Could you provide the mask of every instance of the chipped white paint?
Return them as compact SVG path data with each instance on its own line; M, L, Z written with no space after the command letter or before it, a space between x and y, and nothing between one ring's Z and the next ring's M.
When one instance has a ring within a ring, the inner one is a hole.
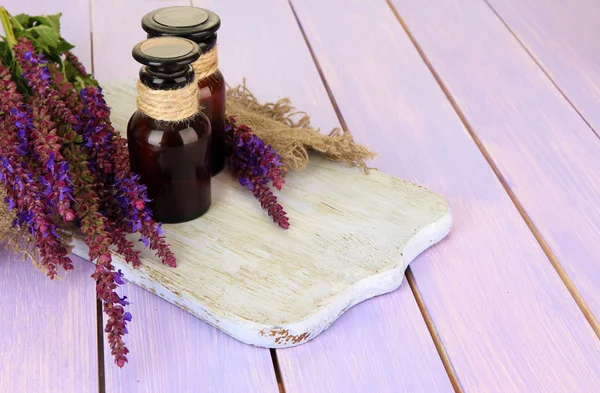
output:
M328 327L347 309L364 300L396 289L402 282L407 265L420 253L446 236L451 228L451 213L443 198L421 187L375 171L367 176L356 170L313 156L307 171L288 174L283 191L277 195L290 216L290 230L283 230L274 224L250 193L242 188L229 173L222 173L213 179L213 204L207 215L188 223L164 226L167 238L178 259L178 268L170 268L157 261L147 249L142 252L142 268L133 269L116 253L114 264L124 272L126 279L149 290L245 343L272 348L288 347L308 341ZM115 128L123 130L134 107L134 90L127 84L105 88L106 96L112 108ZM81 241L76 241L75 254L86 256L87 250Z

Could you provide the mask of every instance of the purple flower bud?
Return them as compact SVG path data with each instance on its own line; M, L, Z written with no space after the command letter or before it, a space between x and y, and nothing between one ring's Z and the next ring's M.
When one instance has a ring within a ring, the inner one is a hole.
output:
M113 273L114 277L114 282L118 285L124 285L125 283L126 282L122 280L123 275L120 269L118 272L115 272Z
M143 236L140 236L142 237L138 240L140 241L147 247L149 247L149 239L147 237Z
M8 159L4 157L3 159L2 157L2 162L5 168L11 173L15 173L14 169L13 168Z

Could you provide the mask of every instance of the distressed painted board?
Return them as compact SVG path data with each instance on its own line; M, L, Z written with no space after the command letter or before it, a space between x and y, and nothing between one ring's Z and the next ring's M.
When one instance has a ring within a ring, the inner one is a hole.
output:
M123 290L132 302L131 308L134 318L127 341L131 350L128 367L120 370L114 366L109 349L105 345L106 392L197 392L200 386L205 392L237 392L242 385L245 392L270 393L278 391L275 375L269 351L244 345L203 323L189 313L183 312L177 307L133 285L127 285ZM140 65L131 58L131 50L134 44L144 39L145 35L140 25L142 16L153 9L174 5L187 5L187 1L130 0L126 1L108 0L92 0L95 69L96 76L103 85L118 79L136 77Z
M600 136L600 54L597 49L597 37L600 32L600 22L597 17L600 7L598 1L582 0L563 2L558 0L534 1L490 1L492 5L572 103L578 112L556 109L568 107L568 103L553 92L550 83L539 72L529 71L532 81L527 83L545 85L537 94L521 98L522 108L535 102L540 110L519 117L533 133L543 138L523 140L515 124L505 125L512 128L513 134L489 130L481 135L483 141L492 145L490 150L502 164L508 152L515 154L514 145L519 144L526 153L509 166L498 165L509 177L512 186L539 230L546 240L595 316L598 334L600 334L600 274L600 245L597 241L600 235L600 140L585 123L586 120ZM551 197L538 204L537 196L541 190L553 190ZM553 214L556 205L567 205L569 209L558 214ZM531 67L531 61L523 61L514 67ZM504 98L515 102L510 93L504 92ZM536 180L536 187L531 186L532 179ZM522 174L518 168L528 168Z
M189 222L164 226L169 244L179 261L176 269L161 264L149 249L142 252L142 267L135 269L124 263L119 254L114 265L123 270L126 278L186 310L244 343L271 348L284 348L307 342L329 327L342 313L359 302L396 289L404 279L404 270L415 257L447 235L451 226L451 214L448 206L442 197L418 186L375 171L366 176L360 171L313 156L310 167L303 171L290 173L286 177L285 191L278 196L290 219L291 229L283 230L273 223L250 193L227 171L212 178L212 207L204 216ZM124 130L127 117L135 107L136 89L133 79L129 84L105 86L105 96L112 109L115 128ZM88 253L79 241L74 253L84 256Z
M600 140L591 130L486 4L474 0L468 5L461 6L451 1L437 0L424 7L419 1L397 0L396 4L425 53L458 104L500 172L571 281L595 317L596 332L600 337L600 246ZM547 34L547 40L551 41L553 36ZM572 65L577 66L577 61L574 57ZM434 34L431 25L437 29Z
M74 392L98 393L98 355L96 317L95 283L91 276L94 266L78 257L73 256L74 270L67 273L58 272L62 279L51 280L33 266L30 260L25 261L2 250L0 254L0 307L3 315L0 321L0 392L15 393L45 392L52 393Z
M0 304L4 317L0 318L0 376L0 392L20 393L31 392L98 392L98 379L97 324L95 294L95 284L91 276L93 266L77 257L73 257L75 270L68 273L59 272L63 279L51 281L42 273L37 271L30 262L23 262L0 250ZM90 60L90 48L89 5L87 1L71 1L70 7L32 0L4 0L0 3L13 15L24 13L34 14L63 12L62 28L65 38L78 46L81 59L87 65ZM0 26L0 34L4 34Z
M351 308L329 329L313 341L293 349L300 352L290 363L280 365L283 383L287 392L319 392L384 391L385 387L394 387L401 392L403 387L414 393L451 392L452 387L411 292L405 283L400 289L388 295L375 298ZM195 5L215 10L223 19L223 26L219 33L221 67L229 83L236 84L247 78L248 85L262 102L288 96L299 109L308 111L314 123L326 133L339 123L287 0L237 1L194 1ZM276 350L281 361L281 354L289 350ZM360 383L355 383L348 376L360 379Z
M450 393L454 391L447 375L442 368L438 353L423 345L423 340L417 340L427 329L411 323L411 315L416 306L404 300L412 295L410 286L405 282L398 290L357 305L349 310L329 329L307 344L291 348L277 350L278 358L286 393L310 393L333 392L345 393L396 392ZM428 263L421 258L414 263ZM428 364L435 366L428 369Z
M129 362L124 369L118 369L113 363L107 341L105 336L105 374L106 392L127 392L194 393L198 392L223 393L245 392L254 393L278 393L275 373L268 350L247 346L235 340L185 311L165 301L154 294L131 283L120 288L120 293L125 294L132 303L127 310L133 314L133 320L128 326L129 334L126 338L126 342L131 352L128 356Z
M203 2L194 4L211 8L222 16L223 24L219 34L220 65L229 83L238 84L246 76L248 85L261 100L275 100L288 95L298 107L310 113L314 123L326 131L338 125L337 119L286 1L264 1L257 3L237 2ZM415 388L414 392L451 392L450 383L411 292L407 290L400 290L393 295L398 313L382 308L383 303L378 299L369 301L374 306L360 305L360 310L373 310L365 313L364 319L376 318L384 329L376 328L365 335L364 326L343 318L326 335L334 340L343 340L352 346L327 349L327 354L332 358L347 359L347 353L352 352L355 358L352 364L339 362L326 373L309 368L313 360L324 358L323 346L310 343L303 345L304 354L292 367L309 375L316 385L339 381L343 387L348 375L359 366L364 387L384 385L394 386L400 378L398 370L402 370L402 383ZM180 364L180 357L175 357L173 353L185 353L178 340L173 341L171 337L177 334L177 328L166 329L152 329L153 337L149 341L163 341L173 343L155 356L157 346L144 345L132 347L131 363L125 372L115 373L112 366L107 371L107 391L124 390L137 385L136 381L141 374L144 379L143 386L163 385L180 376L163 364ZM110 81L137 74L138 65L128 59L129 45L106 46L101 49L95 44L96 54L100 49L107 53L123 53L113 59L119 63L102 77ZM150 297L141 310L132 309L136 316L135 322L141 324L150 312L160 312L172 306L156 297ZM212 353L194 360L204 370L206 359L218 356L228 348L238 348L234 340L227 346L220 346ZM136 361L136 356L153 357L152 367L140 367L140 371L129 373ZM204 331L221 334L184 312L182 317L207 329L196 333L201 338L205 336ZM115 34L113 29L131 29L130 25L106 25L103 35ZM139 39L137 30L129 30L125 35L132 45ZM132 299L140 296L135 287L130 285L126 290ZM282 369L283 381L289 392L288 372ZM262 389L257 385L243 385L247 391ZM253 368L258 375L263 364L256 362ZM360 317L361 312L353 309L346 313ZM191 383L197 380L186 375L182 379ZM131 345L136 345L137 338L131 335ZM152 9L144 4L143 12ZM188 369L187 362L180 366ZM277 56L271 48L277 48ZM248 18L255 22L247 24ZM386 350L372 350L380 347ZM216 372L212 378L218 379ZM115 375L123 377L116 380Z
M427 253L411 268L420 294L460 385L465 392L483 392L568 391L593 392L600 382L600 343L515 207L393 14L384 1L293 1L293 3L346 122L358 140L372 145L382 155L375 163L381 170L426 186L444 195L452 206L454 226L449 238ZM409 20L433 32L439 41L440 28L450 11L429 3L414 2ZM298 356L301 347L279 352L281 365ZM465 78L473 77L474 70L466 73L462 53L453 47L447 51L460 61ZM479 37L492 22L488 22L470 37ZM424 22L433 14L441 16L437 24ZM501 123L508 120L498 116L488 121ZM372 21L366 30L358 28L365 21ZM483 80L473 90L486 86ZM348 386L352 388L353 377L349 376ZM482 95L480 102L493 99Z
M280 360L288 360L285 364L280 362L283 383L287 392L363 392L391 390L429 393L453 391L450 383L420 312L409 288L404 284L400 289L388 295L375 298L351 308L333 326L311 342L293 349L276 350ZM262 102L288 96L299 109L308 111L316 125L326 132L339 124L289 5L286 0L262 0L258 1L195 1L194 5L207 7L216 11L223 18L223 26L219 33L219 52L221 68L230 84L238 84L245 76L249 86ZM292 358L282 356L289 350L298 354Z

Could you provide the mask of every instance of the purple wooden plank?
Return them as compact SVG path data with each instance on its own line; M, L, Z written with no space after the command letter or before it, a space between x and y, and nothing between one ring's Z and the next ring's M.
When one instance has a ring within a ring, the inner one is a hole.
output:
M183 390L202 381L209 380L213 390L233 391L242 386L245 392L254 389L262 392L271 387L264 376L273 377L266 370L268 352L241 345L152 295L144 295L144 304L131 305L135 320L128 341L132 354L126 370L117 371L107 362L107 391L134 389L168 389L167 383L176 383L172 391ZM240 83L243 77L248 77L248 84L262 100L274 100L289 94L297 106L312 112L314 121L326 130L338 124L336 117L287 4L281 2L263 2L262 11L255 2L251 7L242 1L226 6L205 2L195 4L213 9L223 17L223 27L219 33L219 38L222 69L230 84ZM434 387L434 391L452 391L447 377L410 291L402 291L405 322L401 326L387 325L387 329L394 329L397 338L410 337L411 341L418 344L400 353L384 353L380 361L392 364L403 364L410 374L404 377L409 385L427 388ZM139 66L122 57L130 52L129 44L112 45L111 34L126 37L134 37L138 32L119 25L118 32L100 34L96 20L106 18L94 8L95 59L100 58L100 53L112 51L119 53L119 60L108 65L96 65L97 76L102 80L115 80L134 77ZM179 318L177 324L166 322L159 326L147 325L145 321L154 310ZM128 4L118 5L126 8L107 11L114 15L131 15L135 12L140 16L155 6L138 7ZM356 351L362 359L357 362L367 369L371 346L367 345ZM125 290L135 302L144 292L128 286ZM347 369L339 367L331 377L341 381L347 375ZM321 355L319 346L302 357L307 361ZM149 333L142 337L135 334L135 322ZM311 379L310 370L300 363L294 366ZM171 337L181 336L181 331L188 335L192 345ZM216 365L234 363L225 370L206 365L210 363ZM254 22L244 30L238 28L246 23L250 14ZM375 381L378 376L365 373L362 379ZM210 345L213 337L219 338L219 346ZM174 371L185 359L184 371ZM186 371L194 368L204 371L193 374ZM285 369L282 373L285 382L289 371ZM273 57L273 48L278 48L277 57ZM134 44L140 38L127 38ZM197 355L202 347L207 347L203 354ZM171 346L161 346L161 342L169 342ZM339 349L340 356L345 356L345 350ZM316 383L325 384L322 380L315 378ZM175 368L171 373L166 365ZM198 366L191 368L189 361ZM360 334L357 328L354 339ZM188 350L195 354L191 359ZM384 381L394 380L388 377Z
M278 391L275 374L269 350L248 346L234 340L173 305L146 291L128 284L122 291L133 302L129 308L134 318L126 340L130 350L129 363L124 369L118 369L113 363L109 347L105 344L106 393L135 391L148 392L235 392L239 391L267 393ZM131 58L131 48L146 37L139 23L145 13L157 8L175 5L190 5L185 1L151 1L139 0L123 2L94 0L93 5L94 58L96 75L102 83L137 77L140 65Z
M598 134L600 134L600 77L600 54L597 48L597 38L600 34L600 20L597 16L600 11L600 3L595 0L572 0L568 1L556 0L486 0L527 48L582 115L588 121Z
M122 369L118 369L113 363L106 338L105 342L106 392L159 392L163 393L196 392L227 392L274 393L278 391L275 374L268 350L242 344L179 308L161 299L155 295L132 284L128 284L119 291L127 295L132 304L127 308L133 315L132 323L128 327L130 334L126 336L127 345L131 352L128 364Z
M600 343L498 180L464 127L393 14L384 2L304 0L293 3L346 121L358 140L371 144L382 156L376 163L380 169L439 191L449 200L455 220L449 239L423 255L412 266L418 288L463 390L469 392L575 391L592 392L600 383ZM481 53L497 51L499 55L505 48L493 40L481 38L491 29L495 32L494 21L485 19L485 13L468 10L475 17L467 23L437 2L411 2L408 24L415 25L429 43L439 42L436 48L452 62L456 73L477 81L468 90L476 99L463 108L469 112L486 112L488 124L501 126L514 118L501 113L494 116L487 108L496 105L506 107L511 104L498 101L494 95L498 87L489 83L499 72L498 67L480 68L468 67ZM539 85L520 91L526 80L503 80L522 96L530 96ZM444 24L469 29L476 25L468 36L462 37L453 29L440 30ZM457 43L481 42L482 48L461 48ZM503 67L512 67L508 55L498 56ZM513 68L512 75L517 79L525 70ZM568 109L556 107L556 113L568 116ZM295 348L281 354L293 356ZM526 110L537 111L533 102ZM528 128L516 128L523 134Z
M60 0L49 2L34 0L3 0L1 4L13 15L24 13L31 15L51 14L62 13L61 22L61 35L72 44L76 46L74 52L87 68L91 65L91 46L89 14L89 0Z
M95 290L95 282L90 278L93 268L91 264L73 255L74 270L70 272L58 272L62 279L51 280L35 268L29 260L25 262L2 250L0 257L0 308L3 314L0 325L0 392L15 393L46 392L98 392L97 336Z
M599 260L600 246L597 240L600 235L600 209L598 205L600 157L600 143L576 113L572 112L557 121L556 116L542 116L545 123L537 122L539 115L534 113L522 117L523 122L536 122L538 130L544 130L544 140L529 142L523 146L529 153L514 161L511 168L500 166L511 177L511 183L534 223L549 244L596 318L600 318L600 274ZM597 49L596 38L600 33L600 24L597 17L600 7L598 1L582 0L563 2L557 0L520 1L491 1L495 8L525 44L582 115L600 136L600 54ZM482 132L483 140L493 137L497 147L494 152L499 158L513 150L511 145L525 143L517 134L501 132L502 138L497 138ZM555 108L567 106L559 97L544 100L543 112L550 114L562 113ZM537 197L540 190L553 189L551 196L540 201ZM569 206L569 213L554 214L556 206ZM522 97L521 102L524 106L538 99L534 96ZM565 150L557 150L554 142L558 137ZM512 174L516 167L529 170ZM536 180L536 187L529 186L532 179ZM552 89L546 81L545 89ZM600 323L596 329L600 333Z
M600 335L600 325L597 320L600 315L600 270L598 266L600 247L597 240L600 235L600 208L598 196L600 192L600 141L557 90L486 5L482 3L464 10L441 1L439 5L466 23L459 24L450 23L437 13L426 13L426 9L408 1L398 1L401 11L407 13L407 21L423 19L426 23L415 24L415 35L433 64L457 101L465 110L465 115L524 208L596 318L596 331ZM449 34L438 37L425 30L427 24L448 30ZM449 55L449 47L464 51L463 58L459 63ZM485 26L485 34L478 34L478 40L468 38ZM483 91L473 88L485 84L487 89ZM484 96L489 91L493 92L489 98ZM508 119L502 122L496 122L500 118ZM468 65L461 64L469 58ZM494 43L491 51L490 41Z
M405 281L399 289L389 294L371 299L348 310L334 325L312 341L305 345L277 351L285 388L287 393L354 392L418 392L429 393L454 391L442 365L436 350L431 344L431 338L424 323L414 323L414 315L420 313L408 285Z
M179 5L190 5L190 0L135 0L131 1L109 0L91 0L94 61L94 74L100 83L104 84L127 78L136 78L141 65L132 58L131 53L133 46L146 38L146 34L141 27L141 18L148 12L158 8Z
M402 288L391 295L370 300L350 310L324 333L313 341L292 350L277 350L282 377L286 392L317 392L340 393L384 391L437 392L452 392L452 387L408 285L404 283ZM288 95L297 107L310 113L315 124L327 131L339 124L329 99L287 2L280 0L263 0L251 2L240 0L225 3L213 1L194 0L194 4L215 10L223 19L223 26L219 34L221 64L225 76L231 85L239 83L247 76L249 86L261 100L274 100Z
M283 97L290 97L297 108L310 114L312 122L326 133L339 126L338 119L331 107L331 103L293 17L285 0L263 0L247 1L233 0L226 2L210 0L192 0L195 6L204 7L215 11L222 17L222 27L219 32L219 63L228 84L233 86L242 83L246 77L248 87L264 102L278 100Z

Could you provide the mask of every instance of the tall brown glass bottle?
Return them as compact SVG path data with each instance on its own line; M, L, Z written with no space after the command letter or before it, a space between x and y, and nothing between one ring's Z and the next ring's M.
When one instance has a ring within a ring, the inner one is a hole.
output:
M192 40L199 45L201 53L200 62L210 56L216 58L217 31L220 26L220 18L214 12L196 7L182 6L175 6L158 9L145 15L142 20L142 28L148 33L148 37L171 36L181 37ZM225 117L225 99L226 87L223 75L215 63L215 68L208 67L210 74L200 71L197 66L200 103L211 124L213 137L212 144L212 175L219 173L225 165L225 146L224 139Z
M139 70L140 82L143 86L138 86L138 109L130 119L127 129L127 136L132 171L140 176L140 181L147 186L151 209L156 220L165 223L177 223L192 220L202 215L209 209L211 202L211 127L207 117L198 108L197 93L192 92L176 101L181 108L175 108L175 113L182 113L186 107L191 116L181 119L171 119L168 108L150 107L144 111L140 102L146 103L144 94L155 92L163 92L169 94L181 94L185 91L197 90L195 82L195 73L191 65L199 56L199 48L194 42L179 38L156 38L140 42L133 50L133 57L144 66ZM195 114L192 107L196 105Z

